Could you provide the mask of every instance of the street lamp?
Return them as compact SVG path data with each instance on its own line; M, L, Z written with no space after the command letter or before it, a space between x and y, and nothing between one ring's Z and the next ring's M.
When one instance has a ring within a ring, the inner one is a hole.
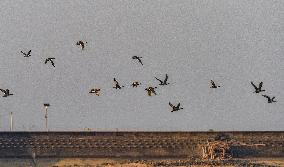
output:
M48 103L44 103L45 111L45 118L46 122L45 120L45 126L47 132L48 130L48 107L51 105Z
M13 112L10 112L10 131L13 131Z

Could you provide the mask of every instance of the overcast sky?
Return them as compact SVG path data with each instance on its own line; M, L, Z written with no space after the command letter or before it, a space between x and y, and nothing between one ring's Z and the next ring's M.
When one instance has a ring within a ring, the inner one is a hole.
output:
M83 130L87 127L93 130L117 130L178 131L237 130L284 130L284 1L260 0L244 1L234 0L197 0L193 1L153 0L120 1L116 0L105 1L61 0L54 1L39 0L0 0L0 89L10 89L14 96L0 97L0 130L9 130L9 113L14 112L14 128L19 131L24 130L40 131L45 129L43 103L50 103L48 114L48 126L50 130ZM257 83L263 81L264 94L276 97L277 103L268 104L267 99L255 93L250 81ZM163 78L165 74L169 75L170 85L160 86L154 77ZM158 86L156 96L149 97L144 89L149 86ZM176 105L179 101L184 109L177 112L171 112L169 101ZM114 76L125 87L120 90L112 89ZM92 95L88 93L94 87L101 88L101 96ZM75 43L80 40L88 42L83 52ZM45 58L54 57L55 68L50 64L44 64ZM141 56L144 66L130 58L135 55ZM210 79L222 87L210 90ZM131 88L131 83L137 80L143 84L137 88ZM32 50L31 57L25 58L19 51L26 52Z

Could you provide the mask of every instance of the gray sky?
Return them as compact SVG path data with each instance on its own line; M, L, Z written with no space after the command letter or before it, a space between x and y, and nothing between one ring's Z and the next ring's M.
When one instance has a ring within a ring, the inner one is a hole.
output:
M230 0L208 1L199 0L193 1L152 0L122 1L115 0L109 1L57 0L59 1L4 0L0 2L0 88L9 88L14 95L7 98L0 98L0 130L9 130L9 112L14 112L15 130L44 130L44 116L43 103L50 102L49 115L49 130L82 130L86 127L97 130L164 130L192 131L213 129L218 130L284 130L284 46L284 1L261 0L247 1ZM144 88L159 85L154 77L164 78L165 73L169 74L169 80L172 84L157 89L158 96L148 97ZM267 95L276 96L277 103L269 104L265 98L255 92L249 81L262 82ZM180 101L184 110L170 113L169 101L175 104ZM121 90L112 89L114 76L126 87ZM103 89L100 97L88 94L89 90L95 86ZM143 56L144 67L131 59L133 55ZM74 44L80 40L89 42L84 51ZM48 57L55 57L55 68L43 61ZM142 87L131 89L130 84L135 80L142 82ZM211 90L209 83L212 78L221 88ZM31 57L25 59L20 51L26 52L31 49Z

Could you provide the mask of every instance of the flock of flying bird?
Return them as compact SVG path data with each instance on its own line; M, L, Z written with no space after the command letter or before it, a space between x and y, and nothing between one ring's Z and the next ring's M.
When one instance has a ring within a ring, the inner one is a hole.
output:
M262 89L263 83L261 81L257 87L252 81L251 84L254 88L255 89L254 93L259 93L264 92L266 91ZM158 87L154 87L150 86L144 89L147 91L148 96L157 95L156 91L154 90ZM160 86L164 86L170 84L169 82L168 84L168 75L167 73L164 80L158 79L160 78L155 77L156 80L160 82L159 84ZM172 108L171 112L178 111L183 109L183 108L179 106L182 104L178 103L177 105L173 105L170 101L168 105ZM10 91L9 89L0 89L0 90L3 94L2 98L3 97L7 97L13 95ZM122 89L124 86L119 83L116 78L113 79L114 85L114 87L112 88L118 89ZM94 88L89 91L90 94L94 94L98 96L100 96L100 91L102 90L98 88ZM49 61L53 67L55 67L55 63L54 62L55 58L51 57L47 58L46 58L44 62L46 65ZM267 98L268 102L268 103L272 103L277 102L275 99L275 97L271 97L267 95L262 94L263 97ZM132 56L132 60L137 60L143 67L142 57L136 56ZM84 50L86 42L80 41L79 40L76 44L76 45L81 47L82 50ZM220 87L218 84L217 86L213 80L211 80L211 87L209 88L215 89ZM31 55L31 50L30 50L26 53L22 51L21 52L24 56L25 57L30 57ZM141 83L137 81L136 81L132 83L132 87L135 88L142 84Z

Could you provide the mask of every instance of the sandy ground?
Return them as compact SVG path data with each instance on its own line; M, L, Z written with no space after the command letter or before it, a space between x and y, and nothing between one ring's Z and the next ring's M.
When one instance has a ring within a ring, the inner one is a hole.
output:
M188 166L195 167L202 167L200 166L209 167L213 166L226 167L254 166L262 167L263 166L284 167L284 158L265 158L243 159L235 159L223 161L204 161L196 159L155 159L139 160L121 159L91 158L76 158L54 159L46 159L48 158L37 159L35 163L30 159L16 159L0 159L0 167L60 167L158 167L156 166L163 167L184 167Z

